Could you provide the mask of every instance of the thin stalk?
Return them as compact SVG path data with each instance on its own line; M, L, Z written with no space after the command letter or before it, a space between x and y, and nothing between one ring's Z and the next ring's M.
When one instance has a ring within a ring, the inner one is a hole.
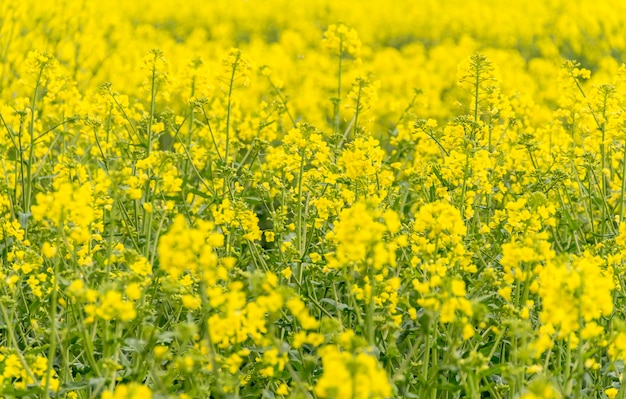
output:
M342 57L343 49L343 41L341 40L339 44L338 68L337 75L337 96L334 103L333 122L333 131L335 135L339 133L340 117L341 90L342 75L342 71L343 55Z
M375 332L374 317L375 305L374 298L376 290L374 275L373 271L369 266L368 271L371 287L370 295L366 311L366 325L367 339L370 346L375 347Z
M359 86L356 103L354 121L354 138L356 138L358 130L358 121L359 113L361 105L360 104L362 89L362 82L359 82Z
M474 109L474 122L478 123L479 103L479 99L480 77L480 67L478 64L476 67L475 81L474 84L474 102L475 100Z
M296 121L294 117L292 115L288 107L288 103L287 98L283 95L281 91L275 84L269 76L267 76L267 79L270 85L277 95L281 102L281 103L285 110L291 122L294 127L296 126Z
M306 240L306 226L303 227L302 206L302 186L304 169L305 159L305 154L306 150L304 148L301 157L299 172L298 184L297 205L297 224L296 228L298 251L300 260L304 255L305 246Z
M235 75L240 58L240 54L238 53L232 66L231 77L230 77L228 94L227 101L226 131L226 142L225 155L224 160L227 167L229 164L229 156L230 148L229 150L230 136L231 115L232 103L232 97L233 89L234 85ZM225 178L224 184L226 184L226 180Z
M467 183L470 166L470 153L471 149L468 147L466 155L466 161L464 166L463 175L463 180L461 196L461 200L459 206L460 213L462 218L465 219L465 199L467 188Z
M51 332L47 363L47 368L45 382L45 393L47 398L50 397L49 393L50 383L52 375L54 359L56 354L57 342L57 320L58 282L60 257L56 254L54 264L53 286L52 288L50 306ZM57 252L60 245L60 240L57 240Z
M624 201L625 201L626 185L626 137L623 144L622 175L622 181L620 193L620 217L619 222L623 224L624 216L624 210L625 206Z
M154 117L156 105L156 94L157 90L156 85L156 67L157 59L159 56L158 52L155 52L152 66L151 77L151 90L150 111L148 124L147 131L147 140L148 138L147 147L147 155L149 156L151 152L152 146L152 131L151 131L154 120Z
M32 167L34 156L35 132L34 134L35 124L36 104L40 86L42 74L43 74L44 66L42 66L39 72L34 91L31 104L31 117L29 129L30 141L29 148L28 163L26 169L27 176L25 180L26 186L25 195L23 199L23 212L28 214L30 207L30 202L33 188L31 179Z

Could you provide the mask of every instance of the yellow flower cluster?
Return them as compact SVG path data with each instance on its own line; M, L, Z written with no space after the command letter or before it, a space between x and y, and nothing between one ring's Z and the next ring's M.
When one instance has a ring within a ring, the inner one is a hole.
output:
M102 398L105 399L152 399L152 392L148 387L134 383L127 384L117 385L114 391L106 391L102 394Z
M363 352L353 354L349 352L343 351L336 346L331 345L325 347L320 350L323 363L323 374L315 386L315 393L321 398L339 398L380 399L392 397L392 390L385 372L381 370L375 358L370 354Z
M378 209L370 210L365 202L357 202L352 207L344 209L341 213L333 231L329 236L336 242L337 248L336 252L328 257L328 269L353 268L357 270L363 270L370 265L375 270L381 270L385 266L395 266L396 262L395 255L397 244L393 242L386 242L385 238L398 232L400 228L399 218L392 209L384 211Z
M46 383L48 368L48 362L45 357L40 356L25 358L3 347L0 356L0 369L2 369L0 376L0 388L3 392L10 391L9 386L22 391L25 391L31 387L36 386L43 388L46 387ZM49 379L47 387L54 392L58 392L60 384L57 374L53 372L51 378Z
M542 309L540 315L540 321L554 331L559 338L568 338L570 334L580 332L581 339L591 339L600 336L605 330L596 323L603 317L610 316L613 310L613 299L612 292L615 287L611 269L605 269L603 260L587 252L580 257L576 257L569 263L563 263L559 261L549 262L539 274L539 296L542 302Z
M60 184L56 190L47 194L39 193L36 198L37 204L32 207L31 211L35 219L40 220L46 219L50 222L50 226L58 229L65 230L67 225L67 235L74 242L79 245L87 243L92 237L92 230L98 226L93 224L96 220L96 213L94 210L95 201L93 195L93 190L90 184L84 184L78 187L69 183Z
M179 214L174 217L173 222L168 232L160 238L158 252L161 267L172 279L177 280L188 273L193 279L203 279L208 284L212 285L220 279L224 279L226 270L222 267L218 267L218 258L215 252L216 247L223 245L224 239L223 235L216 232L213 223L201 220L197 221L195 227L191 228L183 215Z
M361 47L361 43L356 30L343 24L336 25L332 23L324 33L324 38L322 42L323 46L329 51L335 55L341 57L348 55L358 59L360 55Z

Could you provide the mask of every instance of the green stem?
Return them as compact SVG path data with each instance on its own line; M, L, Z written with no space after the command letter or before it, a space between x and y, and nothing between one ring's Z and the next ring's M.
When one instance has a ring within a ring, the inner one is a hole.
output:
M622 150L624 153L622 160L622 186L620 192L620 207L619 220L620 224L624 222L624 202L626 198L623 197L626 192L626 139L624 139L624 144Z
M232 67L231 75L229 85L227 104L226 129L226 142L225 155L224 160L227 167L229 164L229 156L230 148L229 150L230 136L231 115L232 103L232 96L234 84L236 70L241 56L238 52Z
M159 53L155 52L152 66L151 79L151 90L150 111L149 120L147 130L147 140L148 138L147 147L147 154L149 157L151 152L152 146L152 133L151 131L154 120L155 109L156 105L156 90L157 92L156 83L156 68L157 58L159 57Z
M358 131L358 120L360 108L360 103L363 84L360 80L359 83L359 87L357 96L355 113L354 120L354 138L356 138Z
M369 266L368 271L369 280L371 287L369 299L367 306L366 313L366 325L367 337L369 345L373 347L375 346L375 334L374 315L375 305L374 298L376 290L373 270Z
M340 117L341 90L342 74L342 63L343 59L342 55L343 51L343 41L340 41L339 48L337 80L337 96L335 100L334 108L333 127L333 131L335 135L339 133Z
M35 135L34 131L35 127L36 102L38 97L42 74L45 66L42 66L39 72L31 103L31 117L29 129L30 140L28 162L26 168L27 177L25 178L26 190L23 200L24 207L22 212L28 214L30 207L30 202L32 194L32 182L31 180L32 166L34 159L34 153ZM24 232L28 232L26 228Z
M52 375L54 359L56 354L57 342L57 312L58 282L60 258L59 255L55 256L52 292L51 298L50 309L51 328L50 343L48 354L48 358L45 382L45 391L46 397L50 397L49 393L50 383ZM60 240L57 240L57 251L60 244Z
M302 186L304 169L305 161L305 155L306 149L303 149L302 152L300 163L298 182L297 206L297 224L296 229L299 258L302 259L304 255L306 239L306 226L303 227L302 207ZM302 268L302 265L299 266Z

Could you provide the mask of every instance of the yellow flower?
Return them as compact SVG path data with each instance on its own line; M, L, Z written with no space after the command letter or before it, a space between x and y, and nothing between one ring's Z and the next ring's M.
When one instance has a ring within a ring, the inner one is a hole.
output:
M364 353L353 354L339 350L336 346L327 346L319 350L323 364L323 373L315 387L315 392L319 398L331 398L382 399L391 397L392 389L385 371L381 368L376 359L371 355Z
M150 389L146 386L135 383L128 383L130 384L117 385L113 391L105 391L102 395L102 399L152 399L152 393Z
M152 268L149 262L145 257L141 256L140 256L130 265L130 269L135 273L140 276L144 277L152 273Z
M608 399L615 399L619 391L616 388L612 387L607 389L603 392L607 395Z
M45 242L42 246L41 250L43 255L47 258L52 258L56 255L57 251L57 247L53 245L48 242Z
M169 351L168 347L167 347L163 345L158 345L154 347L154 356L157 358L162 358L166 356Z
M281 272L282 275L287 279L288 279L293 275L293 271L292 271L291 267L285 267Z
M184 306L189 309L194 310L195 310L199 309L202 303L201 299L196 296L192 295L183 295L181 298L183 305Z
M286 383L281 383L276 390L276 394L279 395L285 396L289 394L289 389ZM614 398L609 398L612 399Z
M223 236L213 231L214 226L211 222L198 221L195 228L188 225L183 215L177 214L167 234L161 236L157 251L159 255L160 265L172 278L176 279L187 271L207 279L211 282L216 282L216 277L218 259L213 248L222 244Z
M473 326L472 325L468 323L463 326L462 336L464 340L467 340L471 338L475 335L475 331Z
M125 290L126 296L130 299L134 300L138 300L141 296L142 294L142 290L140 284L136 283L132 283L127 286Z
M361 46L361 42L356 31L342 24L337 25L333 24L328 26L327 30L324 33L324 38L322 42L323 46L334 55L342 56L347 55L353 56L353 57L358 59L360 56Z

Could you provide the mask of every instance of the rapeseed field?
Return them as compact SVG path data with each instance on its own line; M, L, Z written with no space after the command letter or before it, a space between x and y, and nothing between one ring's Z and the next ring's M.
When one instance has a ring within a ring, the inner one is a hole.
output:
M504 2L493 0L296 1L274 0L108 0L0 0L0 398L117 399L202 398L329 399L479 399L626 398L626 44L626 2L601 0Z

